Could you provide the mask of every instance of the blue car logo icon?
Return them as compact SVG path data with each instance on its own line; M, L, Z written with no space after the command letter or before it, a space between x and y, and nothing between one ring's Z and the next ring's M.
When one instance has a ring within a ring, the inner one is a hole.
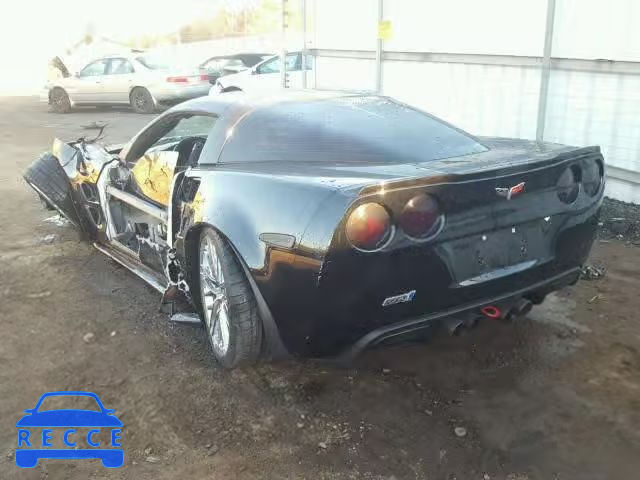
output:
M124 462L124 453L120 443L122 422L114 415L114 410L105 408L96 393L75 391L47 392L42 395L34 408L25 410L26 415L17 422L18 432L18 447L15 453L15 463L20 468L34 468L40 459L100 459L105 468L120 468ZM100 411L80 409L60 409L39 411L44 400L50 397L93 397ZM66 448L52 448L53 429L62 434L61 439ZM110 429L108 445L102 445L98 439L101 430ZM77 442L85 439L89 448L77 448ZM82 439L76 429L85 429L90 428ZM36 430L42 429L40 436Z

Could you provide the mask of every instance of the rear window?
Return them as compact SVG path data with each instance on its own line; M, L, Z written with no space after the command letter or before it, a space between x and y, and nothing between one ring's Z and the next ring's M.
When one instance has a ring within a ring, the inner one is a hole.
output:
M284 103L254 111L233 130L222 152L221 162L230 163L264 161L323 162L361 162L394 163L423 162L478 153L488 150L474 138L430 115L386 98L371 97L344 97L297 103Z

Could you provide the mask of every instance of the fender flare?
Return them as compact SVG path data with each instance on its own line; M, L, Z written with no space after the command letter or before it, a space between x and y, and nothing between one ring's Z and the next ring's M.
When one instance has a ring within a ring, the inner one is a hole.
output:
M192 256L196 247L200 232L204 228L212 228L217 232L229 243L241 266L254 295L259 314L263 324L264 342L262 355L268 359L272 360L286 358L290 358L291 354L285 346L279 333L279 329L267 304L254 279L245 261L236 247L224 233L214 225L202 222L190 226L184 235L184 255L186 262L187 277L193 285L193 280L191 274L193 270Z

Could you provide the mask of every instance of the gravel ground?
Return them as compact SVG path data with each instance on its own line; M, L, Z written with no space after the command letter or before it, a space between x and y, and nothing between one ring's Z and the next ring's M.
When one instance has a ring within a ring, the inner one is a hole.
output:
M2 299L0 353L0 479L230 479L298 478L317 479L637 479L640 466L640 330L638 325L640 261L638 248L615 239L597 242L591 260L608 266L605 278L582 282L551 297L522 321L509 325L487 322L459 337L439 336L427 343L368 351L347 368L320 361L292 361L227 372L212 363L202 329L169 325L166 316L158 311L159 295L81 240L72 228L54 223L19 175L56 135L71 139L88 133L81 126L96 121L108 121L107 142L123 142L152 118L121 110L85 110L66 115L53 115L32 99L0 99L0 194L5 206L0 213L0 295ZM106 471L97 460L74 461L42 460L35 469L19 470L12 461L17 442L16 421L45 391L70 389L95 391L123 422L124 468Z
M609 198L605 198L602 208L600 218L601 223L600 230L600 237L606 239L610 239L614 238L640 245L640 205L631 204Z

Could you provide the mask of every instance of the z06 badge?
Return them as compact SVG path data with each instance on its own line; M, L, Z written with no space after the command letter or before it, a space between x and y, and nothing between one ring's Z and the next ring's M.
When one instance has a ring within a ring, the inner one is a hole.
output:
M404 303L412 301L415 298L416 290L413 290L399 295L388 297L383 301L382 306L384 307L400 303Z

